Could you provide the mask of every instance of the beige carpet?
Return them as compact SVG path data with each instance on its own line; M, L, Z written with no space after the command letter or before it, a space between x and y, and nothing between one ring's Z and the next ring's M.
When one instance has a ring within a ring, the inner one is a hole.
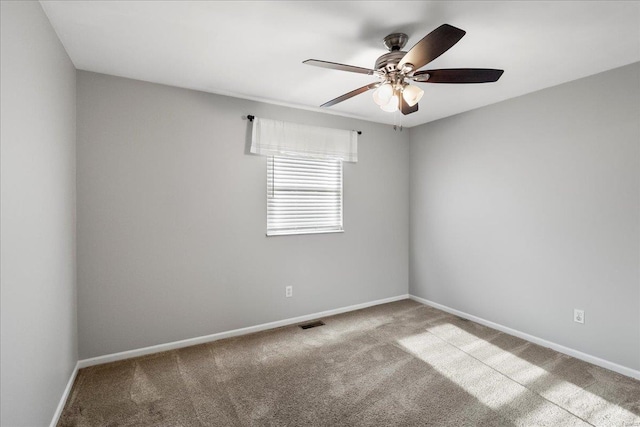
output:
M115 363L82 369L78 375L58 426L435 426L640 426L640 382L412 301L405 300L323 319L327 325L305 330L292 326Z

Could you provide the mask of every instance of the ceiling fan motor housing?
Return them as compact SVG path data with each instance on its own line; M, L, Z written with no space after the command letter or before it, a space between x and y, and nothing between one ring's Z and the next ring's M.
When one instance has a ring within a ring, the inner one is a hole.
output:
M407 52L401 50L406 44L408 40L408 36L403 33L394 33L386 36L383 40L384 44L390 52L379 57L376 61L374 69L384 75L398 71L397 66Z
M392 72L397 70L397 65L407 53L403 51L393 51L379 57L376 61L374 68L375 70L379 70L384 69L387 73Z

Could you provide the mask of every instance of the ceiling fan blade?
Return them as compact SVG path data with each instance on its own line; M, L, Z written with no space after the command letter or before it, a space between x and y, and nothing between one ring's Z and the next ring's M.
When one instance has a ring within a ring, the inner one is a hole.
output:
M305 64L311 65L319 67L351 72L360 73L362 74L373 75L374 71L366 68L337 63L331 62L312 59L309 59L302 62Z
M429 70L419 71L414 74L414 80L418 82L437 83L452 83L456 84L475 83L485 83L497 81L505 70L493 69L484 69L462 68L460 69L449 69Z
M374 83L370 84L354 90L336 98L321 105L320 107L329 107L344 101L355 96L365 92L372 89L376 88L380 85L379 81Z
M405 101L403 96L400 96L400 109L402 113L402 114L407 115L412 113L418 111L418 106L417 102L414 106L409 106L407 102Z
M443 24L428 34L408 51L399 63L398 68L401 69L404 64L412 64L415 71L438 57L449 49L459 41L466 33L465 31L447 24Z

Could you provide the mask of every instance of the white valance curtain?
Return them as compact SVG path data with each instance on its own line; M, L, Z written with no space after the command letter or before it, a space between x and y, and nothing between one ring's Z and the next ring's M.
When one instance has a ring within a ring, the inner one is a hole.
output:
M259 118L255 117L253 121L252 138L250 153L269 156L290 156L321 159L340 159L347 162L357 162L357 143L358 135L356 131L319 127Z

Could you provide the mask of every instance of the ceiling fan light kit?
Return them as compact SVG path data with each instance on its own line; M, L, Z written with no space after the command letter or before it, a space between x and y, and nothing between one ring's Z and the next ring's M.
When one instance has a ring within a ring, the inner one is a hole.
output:
M420 101L424 94L424 90L423 90L417 86L413 85L405 85L402 92L403 97L409 106L414 106Z
M407 104L412 107L417 104L422 97L424 93L422 89L414 85L410 85L405 83L401 85L385 82L378 87L373 93L374 102L384 111L389 112L394 112L398 110L400 95L404 99Z
M392 85L388 83L384 83L377 88L373 93L373 98L375 103L381 107L387 104L391 99L394 94L394 89Z
M386 104L380 106L381 109L386 112L394 112L398 110L398 105L399 99L398 95L394 94Z
M372 89L374 102L385 112L394 112L399 110L406 115L418 111L418 103L424 95L424 90L409 82L428 83L485 83L498 81L504 70L494 69L478 69L466 68L417 71L452 47L465 35L465 31L447 24L444 24L428 34L407 52L402 50L408 41L408 36L403 33L393 33L384 38L383 42L389 51L378 58L375 63L374 69L370 69L325 61L310 59L302 63L321 67L376 76L379 81L354 90L325 103L320 107L329 107Z

